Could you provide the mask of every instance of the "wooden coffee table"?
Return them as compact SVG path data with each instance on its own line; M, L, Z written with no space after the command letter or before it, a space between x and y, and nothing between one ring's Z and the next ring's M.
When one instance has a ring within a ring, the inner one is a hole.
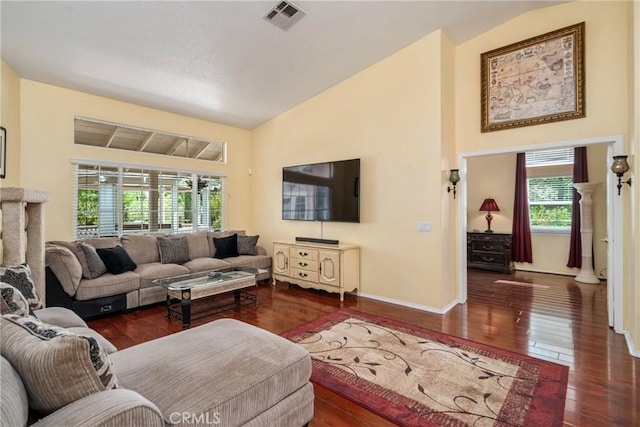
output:
M257 295L244 290L251 287L257 287L256 276L264 271L252 268L231 268L227 269L183 275L154 280L153 284L167 288L167 304L168 310L167 317L182 321L183 328L189 328L193 314L208 315L250 304L258 305ZM199 301L202 310L192 313L195 301Z

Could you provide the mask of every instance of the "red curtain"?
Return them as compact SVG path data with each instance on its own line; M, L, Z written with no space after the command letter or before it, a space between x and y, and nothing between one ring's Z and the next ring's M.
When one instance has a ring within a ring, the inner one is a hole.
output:
M573 188L572 215L569 256L567 264L567 267L573 268L574 267L581 268L582 255L580 227L581 229L580 207L579 202L581 197L577 190ZM573 183L588 182L587 152L586 147L574 147Z
M526 158L524 153L517 153L515 188L514 215L512 229L512 259L516 262L525 262L532 263L532 251L529 212L528 192L527 187Z

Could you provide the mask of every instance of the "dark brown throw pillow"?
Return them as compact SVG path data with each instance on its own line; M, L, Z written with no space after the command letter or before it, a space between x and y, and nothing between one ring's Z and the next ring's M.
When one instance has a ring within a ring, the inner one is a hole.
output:
M124 272L136 270L137 266L135 263L130 257L124 248L120 246L118 246L111 248L97 248L96 251L107 268L108 272L115 275L124 273Z
M237 241L238 235L234 234L227 237L217 238L213 238L213 242L216 250L213 257L221 259L231 257L235 257L239 255L238 250L238 246Z

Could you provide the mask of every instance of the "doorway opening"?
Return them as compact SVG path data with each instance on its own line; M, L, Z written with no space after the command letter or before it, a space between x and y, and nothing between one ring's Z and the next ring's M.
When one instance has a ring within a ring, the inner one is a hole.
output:
M605 162L608 171L613 156L623 153L623 140L622 136L604 137L563 141L525 146L511 147L473 152L459 153L458 162L463 185L459 185L458 238L458 257L460 261L458 275L458 303L466 303L467 295L467 232L476 227L469 227L467 216L468 209L476 209L475 205L470 205L470 196L467 183L468 181L469 161L481 156L502 155L522 152L564 148L571 148L581 146L590 146L598 144L606 146L606 156L599 161ZM614 180L611 173L607 173L605 181L601 184L606 192L606 236L608 240L606 251L607 257L606 265L607 281L608 317L609 325L618 333L623 333L623 283L622 279L623 221L622 197L617 196Z

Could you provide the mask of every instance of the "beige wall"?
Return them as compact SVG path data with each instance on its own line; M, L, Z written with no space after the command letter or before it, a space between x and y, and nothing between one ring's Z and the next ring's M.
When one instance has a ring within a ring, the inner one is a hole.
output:
M633 29L632 44L629 57L634 58L630 68L631 72L629 81L630 93L632 86L634 95L631 100L629 110L631 142L631 148L629 152L632 156L630 177L632 175L634 184L631 189L627 189L626 193L631 193L631 224L629 236L629 254L627 259L631 265L629 276L629 287L627 312L631 314L630 318L629 327L631 342L635 343L636 356L640 356L640 183L638 179L640 168L640 2L635 0L633 13L628 16Z
M495 198L501 212L493 212L492 229L496 232L511 233L513 216L515 167L516 159L515 153L470 157L467 162L467 230L486 230L486 213L478 210L485 198L490 197ZM596 275L601 272L606 276L607 256L607 245L600 240L607 237L607 218L606 189L607 161L606 156L607 146L603 144L589 146L587 150L589 181L603 183L593 192L594 254ZM516 269L570 275L576 275L580 269L566 267L570 245L569 234L534 233L532 239L533 263L516 263ZM570 165L565 173L573 174Z
M19 182L19 171L17 166L21 148L20 143L20 79L13 69L7 65L4 61L0 61L0 125L6 129L6 149L5 178L0 180L0 188L18 186ZM2 224L2 211L0 211L0 265L2 265L3 259L3 248L1 236Z
M73 200L71 159L76 158L121 162L228 173L228 228L251 228L251 192L248 173L250 166L250 132L248 131L104 98L23 79L21 83L21 120L22 136L20 166L20 186L48 191L51 195L51 202L46 205L46 239L72 239L72 206ZM228 164L126 151L73 145L74 116L81 116L204 139L227 142Z
M7 65L4 61L1 61L0 75L2 96L1 95L0 123L7 131L7 142L6 153L7 157L6 170L6 177L0 180L0 187L13 187L18 185L19 181L19 171L17 167L21 149L20 142L20 79L13 69Z
M457 148L459 152L470 152L500 148L614 135L626 135L628 131L629 64L628 51L631 38L627 27L631 6L630 2L598 2L578 1L528 12L457 47L456 54L456 91L457 97L456 110ZM586 118L508 130L480 133L480 73L479 60L481 53L493 49L585 20Z
M451 302L455 293L455 268L450 264L454 254L443 250L454 238L454 215L451 211L452 198L445 193L446 170L451 164L453 104L443 99L443 65L452 66L453 48L439 30L254 130L252 151L254 170L252 180L254 224L266 241L304 236L321 237L321 225L317 222L285 221L281 219L281 178L282 166L350 158L361 158L361 224L325 223L323 237L361 245L361 285L364 293L420 305L439 308ZM433 232L417 233L416 224L420 220L433 222ZM452 82L446 80L446 87L451 88ZM443 270L443 262L451 265Z

